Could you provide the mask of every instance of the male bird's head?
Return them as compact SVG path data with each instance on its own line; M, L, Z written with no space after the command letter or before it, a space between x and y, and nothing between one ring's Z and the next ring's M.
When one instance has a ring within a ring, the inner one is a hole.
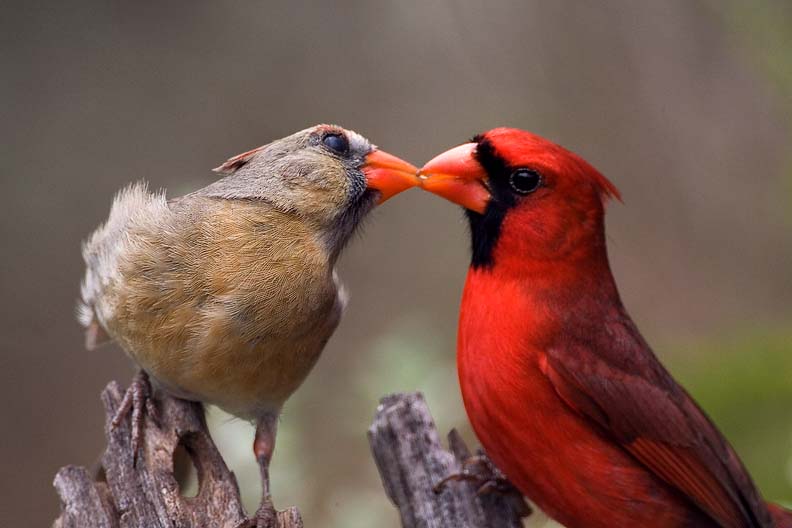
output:
M428 162L419 172L423 188L464 207L470 222L474 268L492 267L495 262L516 258L522 261L557 261L585 256L593 249L604 248L604 202L611 197L620 198L615 186L579 156L545 139L526 131L509 128L497 128L474 137L473 141L448 150Z
M330 237L335 245L342 245L365 214L377 204L419 183L416 167L379 149L363 136L335 125L317 125L231 158L214 170L226 176L195 194L227 199L258 200L278 210L303 217L314 223Z

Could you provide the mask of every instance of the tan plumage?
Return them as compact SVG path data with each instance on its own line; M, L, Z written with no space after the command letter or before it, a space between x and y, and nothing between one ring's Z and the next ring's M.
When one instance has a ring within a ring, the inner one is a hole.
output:
M363 137L335 126L319 125L231 159L217 170L228 175L205 188L168 203L163 193L150 193L144 184L131 185L116 196L108 221L94 232L83 247L87 269L81 292L79 318L86 327L89 346L103 333L117 341L158 386L180 397L215 404L238 416L256 420L267 444L260 456L270 457L277 416L285 400L304 380L339 321L347 298L334 270L337 256L363 216L376 204L380 194L368 184L370 167L384 169L370 162L375 148ZM406 186L414 184L415 169L402 161L404 167L386 169ZM325 145L329 134L346 140L346 151L337 152Z
M118 278L107 285L102 294L108 315L101 323L144 370L173 392L189 398L214 403L235 414L249 418L276 411L307 374L339 320L343 306L329 253L313 226L298 217L280 212L263 203L198 197L180 201L161 211L157 226L167 225L168 229L130 229L126 235L135 242L117 259ZM147 191L139 184L127 191L130 195Z

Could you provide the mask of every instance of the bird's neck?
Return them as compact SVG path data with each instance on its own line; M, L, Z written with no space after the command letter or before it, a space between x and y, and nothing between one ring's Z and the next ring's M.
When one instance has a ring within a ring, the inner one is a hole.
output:
M335 217L329 222L323 222L318 228L329 255L329 262L333 268L341 253L354 234L360 227L363 221L376 204L377 194L368 191L354 203L347 206Z
M604 246L559 260L522 258L515 254L503 259L495 258L491 267L472 267L469 271L463 296L460 330L460 353L464 353L463 332L475 335L489 334L491 341L499 341L488 349L506 351L517 342L527 346L524 350L540 351L549 346L560 336L571 336L589 333L605 326L601 318L624 317L624 311L610 268L605 250Z

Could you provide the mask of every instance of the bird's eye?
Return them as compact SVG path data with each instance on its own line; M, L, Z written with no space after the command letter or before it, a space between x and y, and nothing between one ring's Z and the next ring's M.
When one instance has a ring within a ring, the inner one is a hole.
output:
M520 194L529 194L537 190L542 185L542 176L536 171L532 169L521 168L514 171L510 177L510 184L514 191Z
M337 133L328 133L322 137L322 143L329 149L335 153L343 155L347 153L349 149L349 142L345 135Z

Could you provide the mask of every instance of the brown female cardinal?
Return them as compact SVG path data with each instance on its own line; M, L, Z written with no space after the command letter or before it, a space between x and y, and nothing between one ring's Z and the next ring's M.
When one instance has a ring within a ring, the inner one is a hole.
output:
M89 349L106 338L114 339L141 368L114 421L116 425L132 410L133 447L138 448L142 412L156 409L146 401L150 383L180 398L215 404L233 414L256 422L254 452L261 467L264 492L256 523L267 527L273 519L268 482L268 468L274 445L278 415L287 397L302 383L338 324L347 299L335 271L337 257L361 220L376 204L418 183L415 167L374 147L366 138L337 126L319 125L234 157L214 170L227 176L184 197L167 201L163 193L149 193L143 183L134 185L118 193L107 221L92 234L82 249L86 265L79 310Z
M792 513L765 503L734 450L706 415L658 361L623 307L609 266L604 233L604 202L620 195L614 185L580 157L536 135L516 129L497 128L434 158L420 170L424 188L465 207L472 237L472 259L462 299L458 339L458 372L464 403L475 432L491 458L518 489L552 517L570 528L791 527Z

